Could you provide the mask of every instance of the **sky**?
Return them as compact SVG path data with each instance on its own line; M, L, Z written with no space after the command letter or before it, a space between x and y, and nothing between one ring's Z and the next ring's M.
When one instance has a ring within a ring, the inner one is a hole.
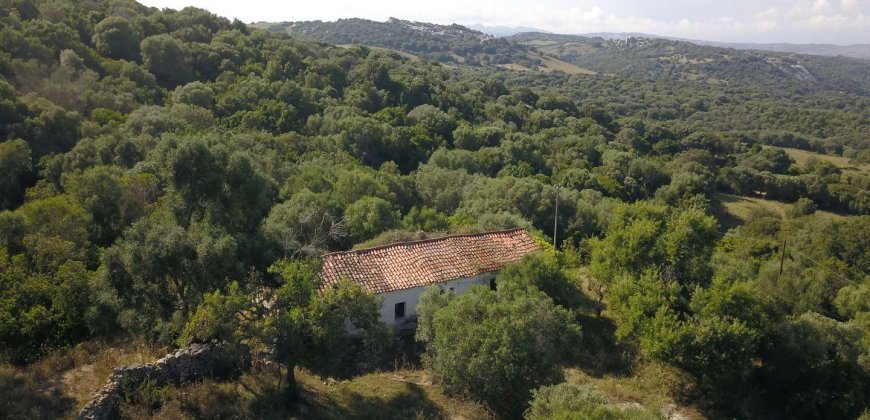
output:
M636 32L709 41L748 42L829 43L843 45L857 43L870 43L870 0L522 0L448 0L428 1L398 0L358 1L342 0L292 0L286 1L252 0L138 0L149 6L178 9L188 6L200 7L222 16L248 22L266 21L271 22L308 20L332 21L341 18L357 17L383 21L390 17L444 24L482 24L490 26L529 26L556 33L573 34L596 32Z

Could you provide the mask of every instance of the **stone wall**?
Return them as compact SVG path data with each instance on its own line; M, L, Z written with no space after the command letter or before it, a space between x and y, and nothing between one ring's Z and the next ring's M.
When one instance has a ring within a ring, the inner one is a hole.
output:
M147 381L158 386L176 385L206 377L224 376L234 369L233 359L220 346L213 344L193 344L169 354L153 363L124 366L115 369L108 383L93 394L91 399L78 414L79 419L95 420L114 419L119 417L119 404L125 393L135 389Z

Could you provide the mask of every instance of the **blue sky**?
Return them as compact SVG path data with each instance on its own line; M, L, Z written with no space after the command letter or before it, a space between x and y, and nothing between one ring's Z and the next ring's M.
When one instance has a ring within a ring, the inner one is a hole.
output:
M712 41L756 42L831 43L837 44L870 43L870 0L671 0L663 1L621 0L540 0L530 1L508 0L443 0L422 2L405 0L358 1L338 0L289 1L245 0L139 0L148 6L178 8L193 6L204 8L220 15L248 22L259 21L332 20L340 18L359 17L383 21L390 17L447 24L451 23L511 26L530 26L554 32L571 34L593 32L639 32Z

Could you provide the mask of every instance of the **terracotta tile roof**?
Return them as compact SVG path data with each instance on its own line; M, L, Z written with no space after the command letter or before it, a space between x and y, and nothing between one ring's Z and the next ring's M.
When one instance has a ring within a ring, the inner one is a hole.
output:
M424 286L462 278L472 277L483 273L496 271L509 263L519 261L524 255L537 251L539 247L524 229L464 235L458 235L418 241L397 243L363 250L333 253L324 256L321 275L323 288L337 283L343 278L355 281L369 291L379 293Z

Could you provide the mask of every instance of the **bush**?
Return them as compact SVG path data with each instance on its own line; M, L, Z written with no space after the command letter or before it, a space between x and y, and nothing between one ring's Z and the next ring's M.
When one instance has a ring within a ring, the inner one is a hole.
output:
M608 405L607 399L602 396L592 385L582 385L566 383L542 387L534 391L530 406L525 413L525 418L529 420L594 419L658 419L662 417L652 412L632 408L624 411Z
M816 210L816 206L814 202L807 198L800 198L791 206L786 210L786 216L789 218L796 218L809 215L814 214Z
M575 284L571 283L562 271L559 263L553 254L540 253L526 256L518 263L507 266L499 273L497 281L500 287L525 287L532 286L544 292L558 305L571 309L575 308L582 302L583 296Z
M561 378L561 369L567 350L573 349L580 334L580 327L573 323L573 318L568 310L556 306L544 293L533 289L492 291L479 285L470 289L453 300L434 315L434 337L430 337L429 349L424 357L424 364L449 393L470 395L482 401L500 416L513 417L522 413L533 389L541 385L555 382Z
M796 418L855 418L861 414L870 398L870 375L867 368L868 353L866 343L865 330L855 321L844 323L810 312L785 322L777 329L772 341L764 353L765 364L762 371L763 380L768 383L769 397L775 399L773 404L782 408L785 417Z

